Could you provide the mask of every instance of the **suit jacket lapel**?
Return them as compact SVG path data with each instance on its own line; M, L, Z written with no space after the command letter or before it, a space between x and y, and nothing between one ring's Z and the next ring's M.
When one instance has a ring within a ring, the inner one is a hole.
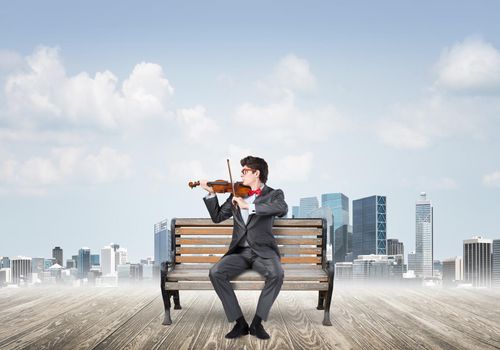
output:
M257 204L262 201L262 197L263 199L271 190L271 188L269 186L265 185L260 195L256 197L256 198L253 203L254 205ZM252 226L255 221L255 214L251 214L253 215L250 215L249 219L246 225L247 229L248 229Z

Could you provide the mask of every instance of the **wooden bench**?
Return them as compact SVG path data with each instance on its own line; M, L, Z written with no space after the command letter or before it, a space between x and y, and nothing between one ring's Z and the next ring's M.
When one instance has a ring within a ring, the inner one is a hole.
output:
M173 218L171 222L171 233L172 261L162 263L161 272L161 289L165 309L164 326L172 323L170 315L171 297L174 301L174 309L181 309L179 294L179 290L209 290L214 289L209 279L209 270L222 256L228 249L232 237L233 223L232 219L216 224L210 219ZM282 266L285 272L282 290L313 290L319 292L317 310L324 310L323 326L332 326L329 314L333 289L334 267L332 262L327 261L326 250L326 219L275 219L273 229L281 255ZM261 275L249 269L235 278L231 283L235 290L259 290L263 288L265 280Z

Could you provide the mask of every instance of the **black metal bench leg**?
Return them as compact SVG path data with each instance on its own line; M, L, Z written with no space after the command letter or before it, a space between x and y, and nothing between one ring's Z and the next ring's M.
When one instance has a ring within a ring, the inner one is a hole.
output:
M324 310L325 292L323 291L319 291L318 296L318 301L317 310Z
M171 291L165 289L165 283L167 279L167 273L168 267L167 263L162 263L161 266L161 272L160 285L164 307L165 312L164 319L162 323L164 325L171 325L172 323L170 312L171 305L170 298L172 294Z
M173 292L174 308L174 309L179 310L177 309L182 309L181 304L180 306L180 302L179 291L177 290L173 291L171 292Z
M333 293L334 271L334 265L332 261L329 265L328 270L328 289L325 302L325 307L323 325L326 326L332 326L332 324L330 318L330 311L331 301Z

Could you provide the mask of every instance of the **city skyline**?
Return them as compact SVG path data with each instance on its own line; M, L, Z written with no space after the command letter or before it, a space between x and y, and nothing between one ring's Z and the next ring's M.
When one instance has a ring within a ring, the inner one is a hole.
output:
M0 29L5 34L0 40L0 231L3 255L37 255L50 250L53 243L76 252L80 247L100 248L102 237L134 248L133 259L151 254L150 225L166 217L207 217L202 189L188 189L187 182L202 179L228 179L226 159L230 158L233 174L238 174L238 161L249 153L265 158L269 165L269 186L283 189L287 203L298 203L300 198L322 193L344 193L354 199L380 194L388 198L387 238L397 237L411 248L414 244L414 197L425 190L435 206L434 237L436 258L459 255L460 241L473 235L498 236L500 224L495 218L500 206L500 162L488 154L499 148L500 26L497 16L500 4L492 1L460 2L451 1L407 3L385 0L376 3L320 2L313 7L301 2L185 4L153 1L150 6L88 2L77 6L62 2L41 3L36 1L4 3L0 15ZM465 198L474 206L461 205Z

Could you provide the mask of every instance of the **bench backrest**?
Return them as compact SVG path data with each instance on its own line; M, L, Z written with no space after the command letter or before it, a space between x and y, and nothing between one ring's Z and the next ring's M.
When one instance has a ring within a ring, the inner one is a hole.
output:
M228 250L232 235L233 223L232 218L216 225L210 218L173 218L171 222L171 239L172 255L175 259L175 264L193 264L209 266L217 262ZM326 268L326 220L321 218L299 219L275 219L273 230L281 255L281 263L286 264L293 264L298 266L319 265Z

